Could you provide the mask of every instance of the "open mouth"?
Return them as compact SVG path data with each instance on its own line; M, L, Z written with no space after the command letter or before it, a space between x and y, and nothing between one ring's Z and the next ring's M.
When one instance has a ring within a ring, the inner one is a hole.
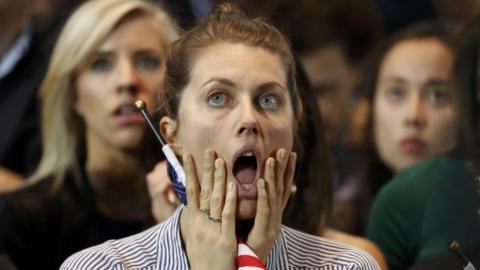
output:
M113 112L113 116L115 120L118 124L124 125L137 124L143 121L143 118L136 107L132 104L127 104L120 106Z
M234 164L232 172L234 176L238 182L242 187L247 189L254 185L256 179L257 173L257 159L253 152L246 152L237 158Z
M114 115L121 116L128 116L134 114L138 114L138 111L134 105L124 105L119 107L115 110Z

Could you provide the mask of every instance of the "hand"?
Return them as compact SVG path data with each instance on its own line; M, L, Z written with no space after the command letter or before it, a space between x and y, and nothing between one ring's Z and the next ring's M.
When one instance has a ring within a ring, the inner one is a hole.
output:
M265 262L272 247L280 231L283 213L285 207L288 201L290 195L296 164L296 153L289 153L284 149L277 150L275 158L271 157L266 160L264 168L264 179L258 179L257 184L258 195L257 198L257 209L253 227L248 236L246 243L249 247L253 249L257 256L264 262Z
M147 179L147 184L152 204L152 213L154 217L157 222L161 222L171 216L175 210L180 204L180 202L175 193L172 187L167 171L167 165L166 161L160 161L154 168L146 177Z
M235 219L237 194L236 185L232 182L228 182L228 187L226 190L226 175L225 162L221 159L215 159L215 153L211 150L204 151L204 160L202 176L202 186L200 187L193 158L190 154L184 154L183 159L187 185L187 192L188 204L182 213L181 222L181 234L185 243L187 256L192 269L235 269L235 263L237 252L237 242L235 232Z

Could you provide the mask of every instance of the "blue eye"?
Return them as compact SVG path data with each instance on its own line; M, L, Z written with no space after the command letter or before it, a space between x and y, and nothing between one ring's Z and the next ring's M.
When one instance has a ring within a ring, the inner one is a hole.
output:
M208 96L207 100L208 104L214 107L218 107L225 106L227 102L227 98L228 98L225 93L217 92L218 93L214 93Z
M97 58L91 65L91 69L94 71L98 72L107 71L111 69L112 65L111 61L105 58Z
M279 102L277 97L271 94L266 94L268 95L264 95L259 98L259 104L262 108L271 109L275 108L277 107Z
M135 64L139 69L148 70L154 70L158 68L160 64L160 62L158 58L153 56L148 56L142 55L144 56L140 56L135 59Z
M406 90L404 88L400 87L396 86L398 87L392 87L386 90L386 96L389 101L393 103L395 103L399 102L404 98L406 94Z

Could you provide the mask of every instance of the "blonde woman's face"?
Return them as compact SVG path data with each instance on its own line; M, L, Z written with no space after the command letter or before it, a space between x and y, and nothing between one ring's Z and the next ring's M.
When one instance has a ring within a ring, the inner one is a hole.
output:
M126 21L113 31L99 46L84 66L80 69L76 82L77 97L75 105L75 109L84 119L86 125L88 142L96 142L119 148L134 149L140 145L146 126L140 113L135 110L134 103L138 98L144 100L149 108L154 107L154 92L160 88L164 77L166 49L161 41L161 33L145 18L140 17Z
M376 148L382 160L395 172L399 172L407 167L422 161L433 158L449 150L454 146L456 138L455 118L453 110L452 89L449 79L453 63L453 52L441 42L432 38L405 40L395 45L385 56L381 65L374 100L374 127Z
M213 149L219 158L222 158L225 162L228 181L236 182L238 187L237 218L242 219L252 218L256 211L256 182L262 175L263 165L267 158L274 155L276 150L283 148L288 151L292 150L294 132L293 128L294 116L287 88L286 71L279 56L257 47L252 47L241 44L219 43L203 50L196 58L192 68L190 82L183 91L178 112L179 126L176 140L181 146L181 152L187 152L193 155L198 172L202 172L203 154L206 149ZM240 156L248 152L254 154L256 163L237 170L235 166Z

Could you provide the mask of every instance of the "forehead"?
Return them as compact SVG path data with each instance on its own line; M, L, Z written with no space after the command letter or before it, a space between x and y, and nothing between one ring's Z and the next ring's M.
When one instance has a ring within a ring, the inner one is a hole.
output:
M219 42L202 49L194 58L192 63L191 78L192 82L199 82L209 80L214 77L218 77L225 78L242 83L246 83L246 81L253 83L257 82L262 83L266 81L274 81L286 87L286 68L279 56L260 47L254 47L238 43Z
M120 47L125 48L134 48L136 49L140 47L146 49L150 49L163 47L162 33L161 33L159 28L155 27L150 17L144 15L130 18L120 24L108 35L106 37L100 45L98 50L112 50Z
M439 40L435 38L421 38L419 39L411 39L399 42L390 49L386 54L381 64L381 75L388 75L391 73L396 73L397 75L409 77L415 77L419 79L424 79L428 77L448 77L453 63L453 51Z

